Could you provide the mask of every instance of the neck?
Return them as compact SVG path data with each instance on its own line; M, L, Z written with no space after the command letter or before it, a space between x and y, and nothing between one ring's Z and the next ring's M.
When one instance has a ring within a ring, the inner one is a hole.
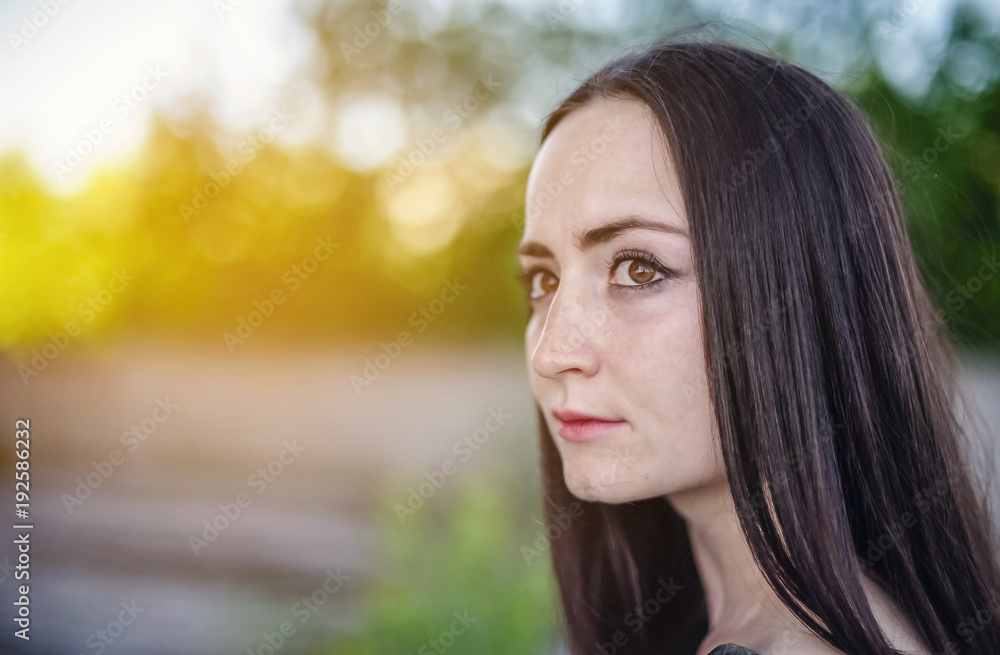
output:
M676 510L686 521L694 559L704 590L709 618L709 634L721 636L747 632L763 614L768 623L773 615L787 615L787 610L773 591L757 564L739 526L728 485L724 479L717 483L670 495L668 499Z

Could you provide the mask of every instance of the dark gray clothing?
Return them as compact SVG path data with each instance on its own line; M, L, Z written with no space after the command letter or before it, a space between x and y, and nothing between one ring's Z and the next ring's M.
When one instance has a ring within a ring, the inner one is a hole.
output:
M713 649L708 655L760 655L752 650L732 643L726 643Z

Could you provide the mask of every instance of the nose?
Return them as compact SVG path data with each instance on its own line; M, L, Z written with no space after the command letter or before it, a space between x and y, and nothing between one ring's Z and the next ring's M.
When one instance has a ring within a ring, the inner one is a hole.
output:
M538 375L552 378L563 372L576 370L587 376L595 375L599 368L599 353L594 340L607 322L606 310L601 307L587 306L579 300L560 296L566 287L562 287L555 292L539 338L530 358L531 367Z

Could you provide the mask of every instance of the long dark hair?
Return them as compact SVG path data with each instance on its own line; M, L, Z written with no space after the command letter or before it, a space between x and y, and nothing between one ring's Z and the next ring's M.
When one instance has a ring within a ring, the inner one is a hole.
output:
M748 544L772 588L805 626L834 648L852 654L897 654L882 633L861 584L864 572L893 600L933 653L1000 654L1000 573L987 497L973 479L956 406L958 358L936 320L912 251L898 192L877 141L856 107L816 76L786 61L730 44L661 41L611 62L572 92L544 122L542 142L569 112L604 98L636 99L648 107L679 176L700 288L708 387L735 507ZM708 629L704 592L693 561L686 524L663 497L618 504L586 502L573 497L564 483L562 463L538 407L546 521L552 528L551 556L571 653L693 653Z

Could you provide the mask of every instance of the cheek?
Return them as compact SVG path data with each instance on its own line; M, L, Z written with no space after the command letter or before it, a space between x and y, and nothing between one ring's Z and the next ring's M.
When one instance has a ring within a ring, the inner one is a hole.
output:
M543 321L541 315L536 311L530 316L525 329L525 341L526 355L530 357L531 354L538 342L543 325Z
M701 323L696 297L689 293L671 295L669 306L641 320L625 317L615 321L615 331L628 330L620 333L617 340L621 347L616 357L604 359L619 399L632 421L640 442L637 446L652 462L648 465L673 471L703 469L706 461L713 461L714 420L708 395Z
M638 416L657 415L668 425L677 421L707 400L707 392L701 322L696 297L692 289L685 288L664 298L659 307L653 307L642 316L616 316L613 322L614 339L619 345L616 355L605 360L617 388L628 391L626 399Z
M543 322L537 313L530 318L525 330L525 337L524 341L525 347L525 361L529 382L536 399L540 398L538 384L540 380L532 364L532 356L538 344L543 326Z

